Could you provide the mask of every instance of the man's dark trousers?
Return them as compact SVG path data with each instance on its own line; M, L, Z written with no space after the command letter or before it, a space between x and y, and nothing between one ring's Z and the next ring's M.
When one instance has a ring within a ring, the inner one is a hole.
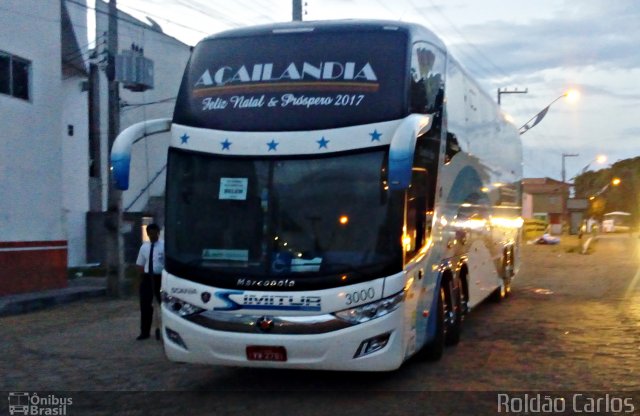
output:
M154 274L142 273L142 280L140 284L139 293L141 319L140 334L144 336L149 336L151 329L153 317L153 299L154 295L159 305L160 303L160 296L161 274Z

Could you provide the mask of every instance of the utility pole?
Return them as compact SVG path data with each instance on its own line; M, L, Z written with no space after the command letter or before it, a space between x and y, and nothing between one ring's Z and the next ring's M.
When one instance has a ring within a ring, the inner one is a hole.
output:
M501 103L501 95L504 94L524 94L528 93L528 88L525 88L527 89L521 91L517 89L517 88L513 90L509 90L506 88L502 89L498 87L497 94L497 102L499 106Z
M568 157L576 157L580 155L578 153L574 154L562 153L562 182L565 183L566 177L565 162L565 158Z
M113 187L110 168L108 174L108 187L106 245L107 253L107 292L110 296L120 297L120 286L124 279L124 259L122 230L122 192ZM119 84L116 80L115 73L115 60L118 50L118 25L116 0L109 0L109 6L107 47L108 51L107 77L108 83L108 148L110 152L116 138L120 131L120 117Z
M568 189L569 193L567 194L563 194L563 201L562 206L563 214L563 227L569 220L568 216L569 216L567 207L568 203L567 200L571 195L571 185ZM562 153L562 179L563 187L566 182L566 178L565 159L567 157L576 157L580 155L576 153L574 154Z
M292 9L292 20L295 21L302 21L302 0L293 0Z

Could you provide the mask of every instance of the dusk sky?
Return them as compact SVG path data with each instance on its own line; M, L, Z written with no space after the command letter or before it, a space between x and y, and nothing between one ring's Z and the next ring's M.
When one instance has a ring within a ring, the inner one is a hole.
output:
M528 90L527 94L502 94L502 109L513 117L515 126L519 127L571 87L580 91L580 99L574 103L564 98L554 103L542 122L522 135L525 177L549 177L561 180L562 153L580 155L566 158L566 176L569 180L602 153L609 158L605 164L591 163L591 170L602 168L618 160L640 156L640 52L640 2L633 0L574 0L570 1L550 0L393 0L302 0L306 4L303 20L318 20L352 18L371 18L417 22L429 28L447 44L451 52L495 99L498 88ZM192 46L207 35L231 28L291 20L291 0L118 0L118 8L142 20L146 14L156 21L166 33Z

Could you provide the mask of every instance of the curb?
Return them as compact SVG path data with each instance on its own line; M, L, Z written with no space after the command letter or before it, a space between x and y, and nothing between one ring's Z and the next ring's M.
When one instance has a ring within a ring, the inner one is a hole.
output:
M88 298L93 298L106 296L106 287L76 286L78 287L69 287L63 289L4 296L0 298L0 317L16 315L43 309L53 306L72 302Z

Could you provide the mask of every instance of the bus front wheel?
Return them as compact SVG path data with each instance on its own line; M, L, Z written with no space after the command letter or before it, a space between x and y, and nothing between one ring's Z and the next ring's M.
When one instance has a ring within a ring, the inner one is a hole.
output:
M445 340L445 344L449 346L458 344L460 340L460 336L462 328L462 285L459 277L447 279L445 284L447 288L445 295L444 313L446 333Z
M445 341L447 336L446 331L447 326L445 320L445 308L446 296L444 288L441 287L437 299L436 318L436 327L433 339L422 348L418 354L418 358L430 361L437 361L442 357L445 347Z

